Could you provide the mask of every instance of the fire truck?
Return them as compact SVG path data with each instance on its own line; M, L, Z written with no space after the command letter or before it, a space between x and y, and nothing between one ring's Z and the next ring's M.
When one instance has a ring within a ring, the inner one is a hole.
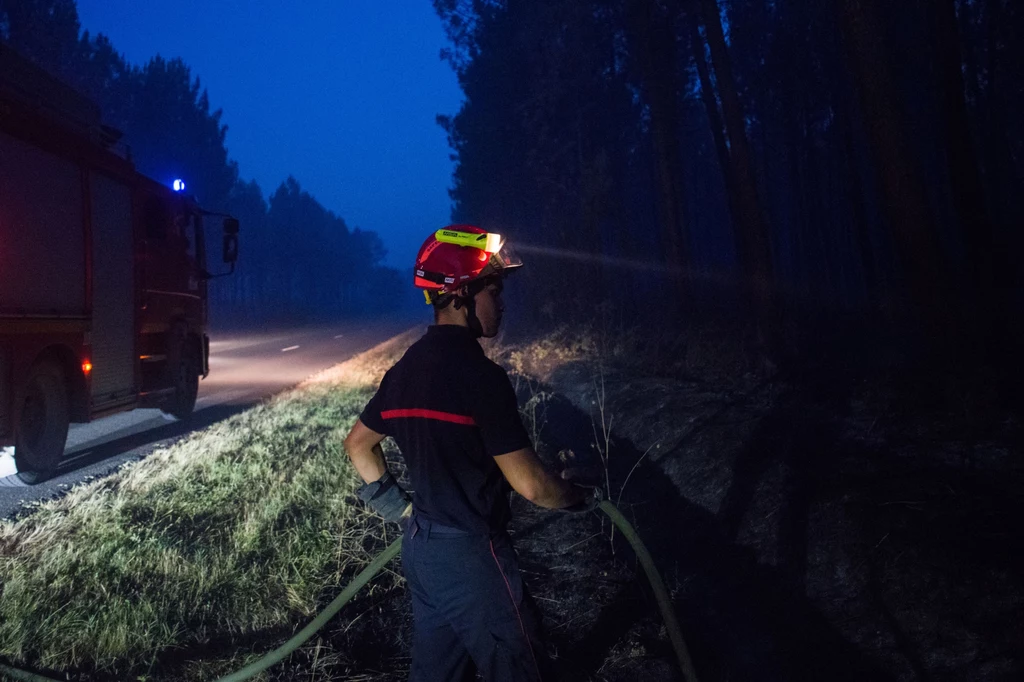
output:
M200 377L208 376L207 280L234 270L238 245L238 220L204 211L185 193L139 174L127 154L119 152L119 132L103 125L97 105L0 44L0 447L13 445L18 477L31 484L53 476L63 456L69 426L138 407L156 407L183 420L194 410ZM231 269L213 276L207 270L206 228L221 235L222 259Z

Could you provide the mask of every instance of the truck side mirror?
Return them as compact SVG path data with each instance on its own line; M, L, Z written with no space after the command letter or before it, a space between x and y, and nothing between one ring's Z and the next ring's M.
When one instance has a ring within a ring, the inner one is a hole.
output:
M237 261L238 253L238 239L237 234L227 233L223 237L223 261L232 265ZM234 221L237 230L238 221Z
M239 221L236 218L228 217L224 219L223 226L223 233L226 235L238 235L240 227Z

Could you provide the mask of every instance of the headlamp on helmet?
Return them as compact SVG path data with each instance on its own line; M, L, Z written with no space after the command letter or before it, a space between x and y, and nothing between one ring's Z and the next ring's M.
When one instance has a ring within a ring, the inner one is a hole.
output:
M423 289L427 303L435 303L452 294L463 286L493 275L505 274L505 271L521 266L522 262L514 253L500 234L491 233L473 225L452 225L436 231L428 237L418 253L414 270L414 286Z
M504 242L503 238L500 234L487 232L477 233L454 230L443 228L435 232L434 237L439 242L480 249L490 254L499 252Z

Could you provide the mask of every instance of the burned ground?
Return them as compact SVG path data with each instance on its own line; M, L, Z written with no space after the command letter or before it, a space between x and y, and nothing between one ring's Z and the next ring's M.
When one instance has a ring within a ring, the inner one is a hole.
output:
M1024 672L1020 646L1024 632L1021 515L1024 497L1020 422L1009 412L949 409L949 400L929 399L897 373L876 373L869 367L822 362L803 372L771 375L747 372L725 380L687 371L644 376L635 360L603 357L521 367L536 381L528 390L549 394L543 436L545 455L572 448L577 460L599 461L604 424L612 423L608 461L611 492L649 546L672 592L700 678L709 680L1010 680ZM574 568L562 569L561 549L579 542L578 520L557 516L531 524L528 511L521 516L517 543L527 565L548 566L532 583L555 624L551 642L563 653L566 679L678 679L653 602L624 542L611 557L607 532L573 547Z

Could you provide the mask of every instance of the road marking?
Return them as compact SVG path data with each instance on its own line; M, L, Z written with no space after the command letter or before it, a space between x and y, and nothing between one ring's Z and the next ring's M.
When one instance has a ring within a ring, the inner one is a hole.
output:
M62 461L67 462L73 463L90 455L93 454L93 450L90 449L83 452L77 452L65 457Z
M300 346L298 345L294 345L296 346L292 346L282 349L281 352L286 352L298 349Z

